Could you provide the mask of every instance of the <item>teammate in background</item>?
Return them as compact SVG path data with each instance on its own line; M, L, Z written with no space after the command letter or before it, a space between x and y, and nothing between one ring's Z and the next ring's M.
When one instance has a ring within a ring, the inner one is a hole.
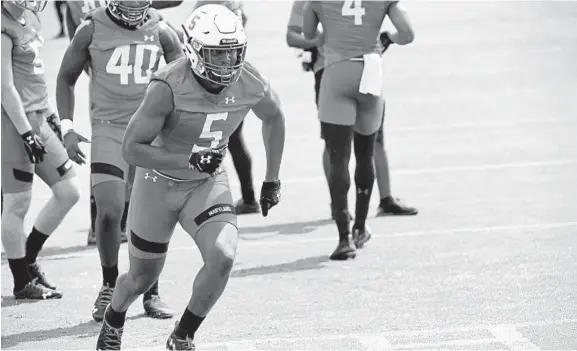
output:
M243 130L243 121L230 137L228 149L231 155L234 166L238 176L241 187L242 198L235 204L236 215L245 214L256 213L260 212L260 208L255 198L252 171L252 161L243 137L242 128ZM246 26L247 18L242 1L238 0L198 0L195 4L195 9L206 4L217 4L225 6L230 10L239 16L242 20L243 26Z
M324 43L324 35L319 31L317 31L315 37L310 40L305 38L302 32L303 10L306 1L294 1L292 7L287 27L286 40L289 47L300 49L310 52L311 60L302 64L305 71L312 71L314 75L315 102L318 109L318 100L322 75L323 74L324 56L322 46ZM328 151L325 148L323 152L323 168L328 185L330 177L330 163ZM321 138L323 137L321 130Z
M303 11L303 32L306 38L310 40L316 36L318 24L322 24L325 37L324 53L325 57L325 67L319 95L319 117L324 138L331 162L329 187L330 187L332 212L339 232L339 244L329 258L339 260L351 258L356 256L355 248L362 248L371 236L366 220L374 179L373 151L377 132L381 124L383 113L381 52L382 48L378 40L379 32L385 17L390 11L400 13L397 1L369 2L347 0L328 2L307 2ZM350 187L350 177L348 169L353 141L356 160L355 182L357 195L355 213L355 219L352 229L353 248L349 237L351 233L347 194ZM393 42L400 44L404 35L412 37L412 32L406 23L399 23L390 17L398 32L387 36Z
M71 41L76 30L88 12L106 6L106 0L86 0L82 1L67 1L66 22L66 27ZM90 203L91 223L87 239L87 245L96 245L95 224L97 212L96 203L92 190L92 183L90 189ZM121 243L127 242L126 229L126 220L128 211L131 188L131 182L127 182L126 195L127 201L125 205L123 215L121 219ZM161 9L175 7L181 4L182 0L163 0L152 2L152 8ZM87 64L85 71L89 73Z
M64 11L63 7L65 7L66 3L66 1L54 1L55 10L56 10L59 21L60 27L61 28L59 33L56 38L60 38L65 36Z
M195 10L185 23L186 40L185 49L186 56L159 70L151 82L141 106L131 120L123 141L124 157L137 168L129 217L130 238L129 251L131 264L128 272L120 276L97 342L97 349L120 350L126 312L133 301L155 281L163 268L170 239L177 222L189 233L198 247L204 262L194 282L192 296L185 311L165 345L170 350L194 350L193 340L197 330L225 289L235 258L238 234L231 192L227 175L220 167L229 138L251 109L261 119L267 164L265 180L262 186L260 201L263 217L280 201L280 182L278 178L285 140L284 116L277 95L254 67L244 60L246 49L246 36L240 19L223 5L205 5Z
M322 45L324 41L324 37L319 30L316 36L311 40L307 40L302 33L302 29L304 1L294 1L291 11L287 28L286 40L289 47L307 50L311 52L312 61L308 64L303 64L303 68L307 71L311 69L314 73L315 83L315 101L318 108L318 98L323 71L324 57ZM383 121L377 135L375 144L374 155L375 172L381 200L377 210L377 216L396 215L415 215L418 213L417 209L405 205L399 200L391 196L390 175L388 161L384 141L384 121L385 107L383 107ZM330 171L330 163L328 151L324 147L323 154L323 167L328 184ZM335 220L335 214L331 215Z
M14 280L14 294L16 299L46 299L61 298L62 294L42 271L36 260L39 253L48 237L55 231L71 208L77 203L79 196L74 169L61 142L60 122L49 104L47 87L44 75L44 64L39 55L44 40L40 32L40 23L36 13L44 9L47 1L2 1L2 34L1 103L2 107L1 120L1 185L3 196L3 207L1 225L2 242ZM34 173L38 175L52 190L52 196L40 212L28 237L24 233L23 223L31 202Z
M57 81L57 102L63 125L64 143L72 160L80 164L85 163L85 156L78 146L78 142L89 142L74 130L72 121L75 101L74 88L77 80L86 64L90 64L90 116L92 124L91 171L91 182L98 211L95 225L96 239L102 267L103 285L94 304L92 315L96 321L101 321L106 307L110 302L118 274L118 256L121 233L120 225L126 198L125 188L129 178L129 166L122 157L121 146L123 136L129 121L141 102L151 75L158 67L160 56L164 55L166 61L170 63L182 55L182 49L174 31L158 18L156 10L149 10L150 1L118 1L110 0L105 8L101 8L89 13L76 32L63 58ZM172 312L158 297L158 282L144 296L144 308L148 315L155 318L171 318Z

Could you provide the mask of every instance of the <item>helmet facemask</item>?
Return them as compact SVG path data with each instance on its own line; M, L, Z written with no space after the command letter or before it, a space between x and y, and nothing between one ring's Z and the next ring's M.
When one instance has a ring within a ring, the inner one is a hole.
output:
M107 7L110 13L118 20L130 28L135 28L142 24L146 18L148 11L151 6L152 0L134 0L130 1L108 0Z
M189 36L185 28L185 53L186 53L193 71L200 77L206 80L221 86L229 86L235 83L240 76L241 70L243 66L246 52L246 42L239 44L237 39L222 39L220 45L216 46L210 46L201 44L200 42Z
M47 0L13 0L13 3L18 6L22 8L24 8L34 12L39 12L43 11L46 6L47 2Z

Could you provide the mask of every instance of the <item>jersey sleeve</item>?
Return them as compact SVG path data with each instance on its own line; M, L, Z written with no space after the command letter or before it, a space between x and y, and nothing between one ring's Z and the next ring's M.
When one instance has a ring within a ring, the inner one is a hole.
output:
M271 89L269 81L249 62L245 62L243 69L247 76L245 89L245 93L250 96L257 96L261 98L270 95Z
M305 2L303 1L294 1L292 6L290 15L287 27L297 27L302 28L303 16L303 10Z

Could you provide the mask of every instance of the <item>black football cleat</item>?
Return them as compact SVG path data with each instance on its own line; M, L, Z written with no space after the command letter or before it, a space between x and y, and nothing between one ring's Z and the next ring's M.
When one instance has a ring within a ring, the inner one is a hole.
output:
M93 306L92 312L92 316L95 321L99 322L103 320L106 309L110 303L114 292L114 288L110 288L108 284L102 286L96 299Z
M161 299L159 295L148 295L143 298L143 306L146 313L149 317L157 319L169 319L173 317L174 313Z
M188 337L184 339L180 339L175 335L175 331L177 327L179 322L177 321L175 325L175 327L173 331L169 337L166 344L166 350L196 350L192 339Z
M356 258L356 251L352 244L350 239L347 238L346 240L341 240L338 245L334 252L328 257L332 260L343 260L352 259Z
M404 216L417 215L418 211L416 208L405 205L397 198L394 198L390 196L389 197L382 199L377 210L377 217L384 216Z
M245 214L260 213L261 211L259 204L255 201L251 202L246 202L242 199L240 199L235 205L235 211L237 215Z
M365 244L369 241L372 235L372 233L370 229L366 224L363 229L353 228L352 238L356 248L359 249L363 248Z
M38 263L34 262L36 263L30 264L28 265L28 269L31 277L36 280L37 283L42 285L49 289L53 290L57 289L56 285L50 282L45 274L41 269L41 268Z
M102 324L101 330L99 336L97 340L96 350L121 350L121 341L123 332L123 328L115 328L109 325L105 319Z
M43 300L50 299L58 299L62 298L63 294L56 290L50 289L41 284L37 282L37 278L35 278L19 291L14 291L14 295L15 299Z

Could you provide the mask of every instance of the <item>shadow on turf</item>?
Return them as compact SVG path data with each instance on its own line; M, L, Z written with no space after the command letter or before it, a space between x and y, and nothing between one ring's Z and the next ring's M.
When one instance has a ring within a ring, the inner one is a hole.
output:
M275 233L281 235L285 235L306 234L312 232L320 226L327 225L335 222L331 219L323 219L311 221L290 223L273 225L253 227L239 227L239 234L244 235L267 233ZM246 240L257 240L246 236L241 237Z
M39 255L40 259L53 260L63 259L67 259L71 257L60 258L56 257L51 257L53 256L64 255L83 252L83 251L96 250L96 245L89 246L85 245L77 245L79 246L65 247L47 247L43 249ZM5 253L1 254L2 265L7 265L8 263Z
M231 278L240 278L250 276L271 274L284 273L317 269L321 269L325 266L322 264L329 261L328 256L324 255L322 256L313 257L297 260L292 262L279 264L268 266L263 266L236 270L231 273Z
M71 337L70 336L93 338L95 343L101 328L101 323L92 320L73 326L60 328L32 331L30 331L1 337L2 348L13 347L23 342L35 342L51 339L56 339L65 336ZM126 320L133 320L146 317L144 313L126 318Z

